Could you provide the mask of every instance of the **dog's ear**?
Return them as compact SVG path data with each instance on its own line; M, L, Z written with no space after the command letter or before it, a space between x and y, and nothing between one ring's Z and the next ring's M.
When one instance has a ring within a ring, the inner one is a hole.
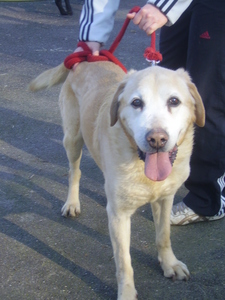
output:
M111 104L110 115L111 120L110 125L113 126L115 125L118 119L118 112L120 104L120 100L121 100L124 89L127 83L128 79L132 74L136 73L136 71L132 69L125 75L125 76L123 80L119 85L115 93Z
M187 72L183 69L177 69L178 73L185 79L188 85L189 90L191 94L195 101L195 113L196 119L195 123L200 127L204 127L205 123L205 111L201 96L200 95L194 83L192 82L190 77Z
M195 85L191 82L188 84L190 92L192 96L195 100L195 111L196 119L195 123L200 127L204 127L205 123L205 111L201 96L200 95Z
M125 81L121 83L120 84L115 94L114 95L111 106L110 111L110 118L111 120L110 125L113 126L115 125L118 119L118 115L119 103L120 98L126 84L126 81Z

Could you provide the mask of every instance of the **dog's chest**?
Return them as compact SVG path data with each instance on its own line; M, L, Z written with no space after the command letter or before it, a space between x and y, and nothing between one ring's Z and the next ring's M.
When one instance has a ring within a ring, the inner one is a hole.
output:
M147 203L155 202L159 199L164 199L167 197L175 194L177 190L177 183L172 177L167 179L163 181L157 182L152 181L147 178L144 173L144 168L141 163L138 168L132 169L134 168L127 168L122 177L120 173L120 180L116 187L118 198L117 196L118 201L121 201L121 205L126 207L128 206L136 209L141 206Z

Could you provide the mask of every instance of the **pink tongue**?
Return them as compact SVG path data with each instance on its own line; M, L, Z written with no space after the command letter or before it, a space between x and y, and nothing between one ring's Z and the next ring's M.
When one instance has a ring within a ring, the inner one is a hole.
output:
M161 152L157 153L151 154L146 153L145 164L145 176L154 181L161 181L167 178L171 172L172 171L172 167L171 163L169 159L169 153L167 152Z

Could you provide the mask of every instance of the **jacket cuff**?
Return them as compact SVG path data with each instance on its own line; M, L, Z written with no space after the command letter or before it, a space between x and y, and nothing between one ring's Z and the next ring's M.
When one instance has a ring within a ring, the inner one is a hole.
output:
M148 0L147 3L156 6L168 19L168 23L167 21L166 26L170 26L174 24L179 18L182 14L188 7L191 4L192 0L180 0L176 1L172 0Z

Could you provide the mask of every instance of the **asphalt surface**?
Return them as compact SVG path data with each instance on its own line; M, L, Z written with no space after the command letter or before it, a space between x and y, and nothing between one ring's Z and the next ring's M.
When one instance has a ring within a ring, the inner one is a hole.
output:
M103 186L103 177L85 148L82 163L82 174L80 195L82 214L77 219L68 219L61 217L60 209L66 199L68 184L67 180L68 166L66 155L62 145L62 137L61 120L58 105L58 96L60 87L55 87L50 90L33 94L27 90L28 83L40 73L61 63L67 55L74 51L78 34L78 22L82 3L72 0L73 16L61 17L53 1L27 2L0 2L0 183L0 299L76 299L80 300L99 299L116 299L116 289L115 266L107 227L106 202ZM187 282L174 282L163 277L157 258L154 228L150 207L148 205L138 210L132 219L131 253L136 286L140 299L198 299L225 299L224 279L225 269L225 220L172 228L171 238L175 255L187 264L191 273L191 279ZM141 69L148 66L143 57L144 49L149 45L150 39L131 23L124 38L115 54L127 68ZM106 47L110 45L121 27L127 11L135 5L135 1L123 1L116 17L115 28ZM182 187L176 196L175 202L180 201L187 191ZM146 3L140 0L139 5Z

